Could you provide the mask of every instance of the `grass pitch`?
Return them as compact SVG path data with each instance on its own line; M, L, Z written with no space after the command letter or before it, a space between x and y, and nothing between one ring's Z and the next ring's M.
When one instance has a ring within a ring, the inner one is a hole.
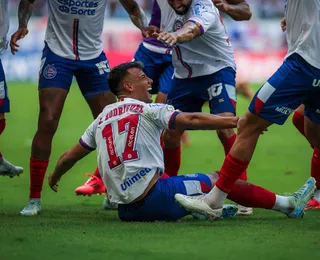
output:
M279 213L256 209L252 217L239 217L229 220L212 223L205 221L195 221L191 218L187 218L177 223L123 223L119 221L116 212L104 211L102 207L103 196L83 197L75 196L74 189L87 179L83 172L92 172L96 165L95 152L80 162L62 180L57 194L51 191L45 178L42 200L43 211L39 217L22 217L17 214L24 207L28 199L30 146L36 129L38 106L37 88L35 84L9 83L12 112L7 115L7 127L0 139L0 148L6 158L15 164L23 166L25 170L23 175L15 179L1 178L0 187L0 260L25 259L29 260L52 259L58 260L124 259L292 259L311 258L320 260L320 212L308 212L303 219L292 220ZM309 176L312 150L304 139L288 121L283 127L273 126L260 140L248 173L250 181L280 194L291 193L300 187ZM64 112L53 145L53 149L48 172L52 171L55 163L61 154L78 140L92 119L88 108L76 86L73 86L65 106ZM214 131L190 131L192 146L183 150L183 159L180 173L208 172L220 168L224 157L223 150ZM238 101L238 115L243 114L249 103L240 97Z

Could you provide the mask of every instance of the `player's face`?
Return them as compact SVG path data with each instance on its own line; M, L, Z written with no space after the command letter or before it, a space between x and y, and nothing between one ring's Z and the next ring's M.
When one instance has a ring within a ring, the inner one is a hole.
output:
M191 4L192 0L168 0L169 5L171 6L178 15L183 15L187 13Z
M129 70L129 71L131 78L132 86L133 88L132 93L135 97L137 99L146 103L153 103L152 96L149 92L150 89L151 91L153 80L146 76L146 74L140 69L136 68L133 68Z

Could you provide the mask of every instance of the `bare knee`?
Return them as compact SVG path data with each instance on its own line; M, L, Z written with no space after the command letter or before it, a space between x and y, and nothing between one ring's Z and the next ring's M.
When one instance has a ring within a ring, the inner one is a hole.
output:
M60 113L57 113L51 110L46 108L42 108L40 111L39 119L38 124L38 132L53 136L55 133L57 129L59 122L60 117Z
M235 133L233 129L223 129L221 130L217 130L217 134L219 139L220 139L222 143L232 137Z
M222 143L224 142L234 135L234 130L232 129L221 129L216 131L219 139L220 139ZM227 117L234 116L234 114L232 113L227 112L225 113L216 114L219 116L223 116L221 117L225 116Z
M305 132L306 136L310 142L311 144L319 149L320 147L320 124L315 123L311 121L308 117L305 117Z
M184 131L180 130L165 130L163 136L163 140L166 148L174 148L180 145L182 135Z
M252 112L247 112L244 116L239 119L238 126L238 137L243 137L245 138L253 136L258 136L272 124L272 123L258 116L251 113Z

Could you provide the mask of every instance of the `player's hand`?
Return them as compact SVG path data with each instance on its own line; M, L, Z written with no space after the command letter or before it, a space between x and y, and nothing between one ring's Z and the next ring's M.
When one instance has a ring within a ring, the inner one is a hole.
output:
M58 192L58 183L60 179L60 177L58 180L54 180L56 179L54 178L52 173L51 173L48 178L48 181L49 185L53 191Z
M281 28L284 33L286 30L286 21L285 16L281 21Z
M148 38L152 37L154 33L160 33L160 30L155 26L149 26L145 28L142 31L143 36L147 38Z
M29 32L27 28L19 28L11 37L10 44L11 52L14 56L15 52L18 52L19 44L18 46L17 41L24 38L28 33Z
M213 3L216 8L220 11L226 13L228 13L230 9L230 7L226 0L212 0Z
M159 33L155 33L152 35L158 39L156 40L158 40L171 47L177 43L178 37L176 34L176 33L161 32Z

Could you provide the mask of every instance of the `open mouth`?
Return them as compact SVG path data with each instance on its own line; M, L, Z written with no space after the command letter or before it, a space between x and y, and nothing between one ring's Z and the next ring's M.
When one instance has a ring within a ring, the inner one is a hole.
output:
M151 91L152 89L152 87L150 87L146 90Z

